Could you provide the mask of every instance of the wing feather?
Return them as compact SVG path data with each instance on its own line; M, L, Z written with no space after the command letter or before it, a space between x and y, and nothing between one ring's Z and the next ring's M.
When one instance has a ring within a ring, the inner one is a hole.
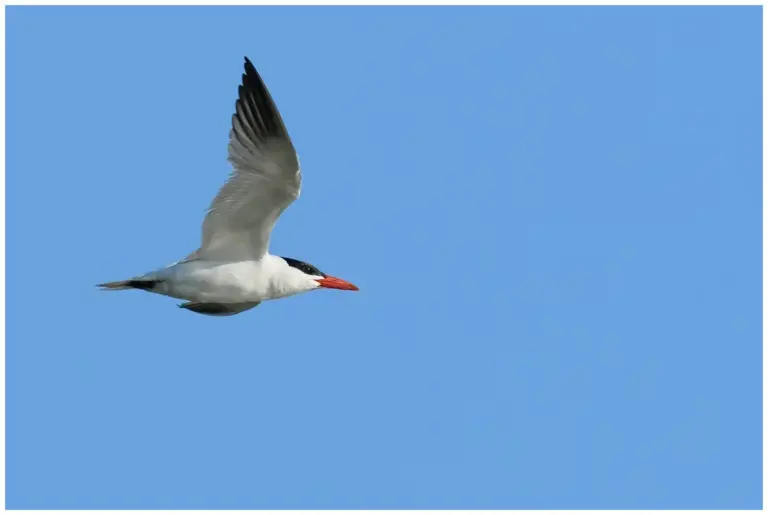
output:
M235 261L260 258L267 252L272 229L278 217L300 195L301 181L298 158L282 119L263 81L250 60L245 57L245 68L232 120L228 150L228 160L233 168L228 180L211 203L203 225L202 246L197 255L203 260Z

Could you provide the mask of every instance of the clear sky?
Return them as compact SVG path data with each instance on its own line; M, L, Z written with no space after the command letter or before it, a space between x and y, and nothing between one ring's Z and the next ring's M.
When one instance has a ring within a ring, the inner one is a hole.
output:
M761 508L761 9L753 8L9 8L7 16L7 504L17 508ZM176 308L176 300L135 291L104 294L93 286L162 267L198 247L204 210L227 176L226 143L245 54L253 61L271 90L300 154L304 177L303 196L280 219L271 244L275 254L301 259L361 286L361 292L323 291L268 303L235 317L209 318Z

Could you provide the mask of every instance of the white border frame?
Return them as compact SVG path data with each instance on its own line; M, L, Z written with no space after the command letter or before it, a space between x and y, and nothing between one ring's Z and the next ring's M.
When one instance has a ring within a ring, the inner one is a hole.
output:
M207 0L165 0L161 1L143 0L102 1L94 0L80 0L68 2L63 0L4 0L4 5L207 5L215 6L254 5L486 5L552 5L567 6L590 5L680 5L763 6L762 19L764 33L768 16L763 1L753 0L730 2L707 0L700 1L684 0L671 1L659 0L614 1L596 0L580 2L575 0L546 1L482 0L475 2L464 0L380 0L363 1L355 0L277 0L265 1L243 0L228 0L218 3ZM5 510L5 315L5 279L6 275L5 256L5 123L2 124L0 143L0 167L2 171L0 185L0 286L2 292L0 299L0 339L1 343L0 364L2 379L0 386L0 436L2 443L0 450L0 460L3 464L0 474L0 509ZM765 97L767 73L765 64L768 47L764 34L762 52L763 58L763 220L763 343L768 335L765 323L768 307L765 301L768 284L766 277L766 255L768 251L765 235L765 228L768 221L768 211L765 200L768 196L768 184L765 179L767 138L765 129L766 109ZM767 417L765 407L766 392L765 371L768 360L763 350L763 507L767 505L765 464L766 460L765 438ZM0 44L1 53L0 62L0 116L5 120L6 97L5 92L5 38L3 34ZM193 513L205 512L210 513L253 512L287 515L311 512L311 510L173 510L174 512ZM667 513L677 515L705 512L703 510L601 510L606 514L627 512L635 514L650 513ZM532 513L536 515L589 512L589 510L492 510L498 512ZM87 513L105 513L114 511L123 514L166 514L164 510L88 510ZM79 510L17 510L28 515L38 514L79 513ZM441 512L446 510L378 510L376 514L405 513L409 514ZM1 9L0 19L4 35L5 24L5 9ZM344 513L363 514L367 510L345 510ZM481 510L458 510L473 513ZM726 513L737 510L718 510ZM321 510L332 512L343 510Z

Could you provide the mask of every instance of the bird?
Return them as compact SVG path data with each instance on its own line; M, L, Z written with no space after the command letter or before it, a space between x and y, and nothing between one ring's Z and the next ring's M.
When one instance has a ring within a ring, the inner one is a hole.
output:
M323 288L353 291L360 290L354 284L326 274L307 262L271 254L269 248L271 234L278 217L300 196L302 179L298 156L281 116L263 80L247 55L229 132L228 159L232 168L229 177L209 206L202 225L202 241L200 247L183 259L145 274L125 280L97 284L100 289L110 291L135 289L186 301L178 307L199 314L213 316L232 316L254 308L265 301L278 299Z

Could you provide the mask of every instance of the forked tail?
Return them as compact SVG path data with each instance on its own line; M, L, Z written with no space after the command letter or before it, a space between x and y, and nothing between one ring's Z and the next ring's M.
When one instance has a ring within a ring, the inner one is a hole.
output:
M132 279L128 280L111 282L96 285L105 291L113 291L129 289L153 290L161 281L157 280L143 279Z

